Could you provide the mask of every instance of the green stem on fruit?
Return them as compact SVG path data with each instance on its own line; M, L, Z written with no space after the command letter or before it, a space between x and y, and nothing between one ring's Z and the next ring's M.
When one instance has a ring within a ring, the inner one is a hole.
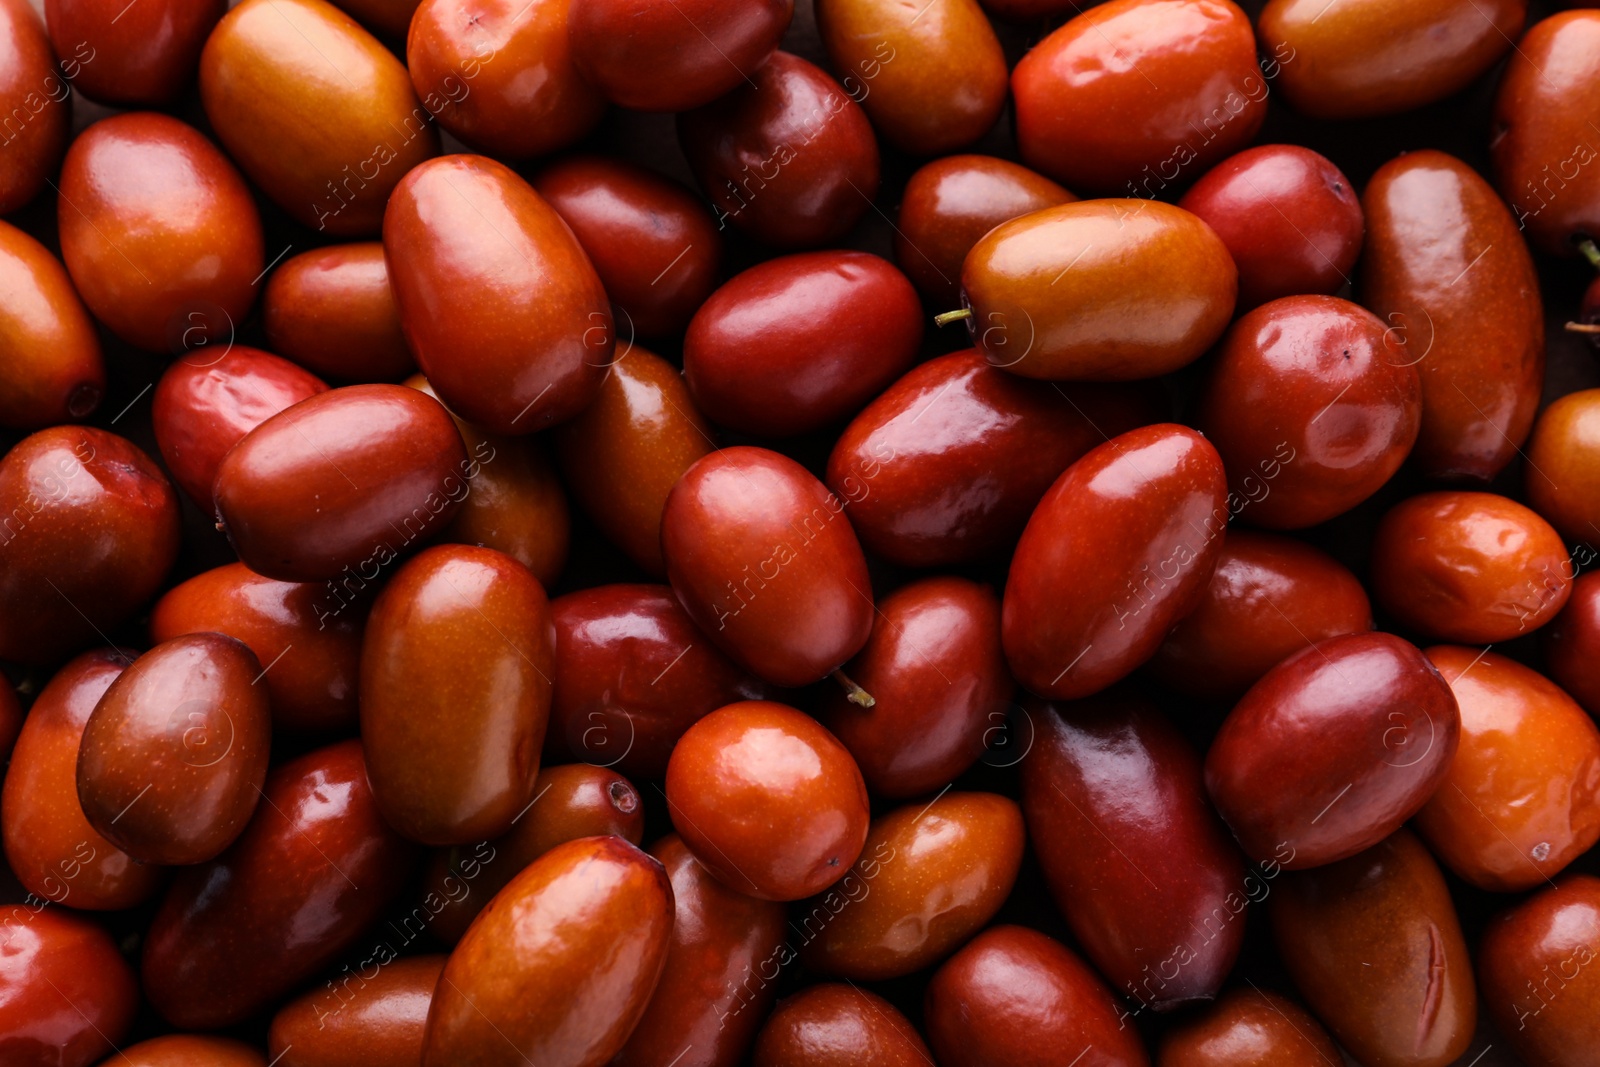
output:
M1600 249L1592 239L1584 238L1577 242L1577 248L1596 270L1600 270Z
M935 316L933 321L937 327L942 327L952 322L972 318L972 312L970 308L965 308L942 313Z
M1581 334L1600 334L1600 323L1589 323L1569 322L1565 324L1565 330L1569 332Z
M832 676L846 692L848 701L862 708L872 708L875 704L875 699L865 690L840 669L832 671Z

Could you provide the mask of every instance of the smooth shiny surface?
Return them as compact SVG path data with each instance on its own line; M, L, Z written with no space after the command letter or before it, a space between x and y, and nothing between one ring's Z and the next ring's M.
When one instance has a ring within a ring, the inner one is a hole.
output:
M387 821L405 836L432 845L462 844L505 834L532 799L550 701L553 654L549 608L543 589L528 570L504 554L476 546L442 545L427 549L400 568L378 596L367 623L361 657L360 706L361 730L375 800Z
M43 245L21 230L0 221L0 290L7 297L0 311L0 358L6 370L0 386L0 425L13 429L32 430L88 417L98 407L106 387L106 372L95 327L63 266Z
M1167 1032L1160 1046L1157 1067L1338 1067L1342 1054L1320 1025L1303 1007L1286 997L1253 986L1249 988L1233 988L1200 1014Z
M419 101L406 70L397 58L343 12L322 0L244 0L224 17L206 43L200 62L200 95L207 117L229 154L257 186L301 224L331 236L377 236L387 199L404 174L439 151L439 137L428 113L441 102L436 98Z
M592 837L562 844L526 869L492 901L449 957L429 1014L421 1067L484 1067L512 1062L599 1067L617 1053L644 1012L666 960L673 923L673 889L660 863L616 837Z
M576 70L568 39L568 4L563 0L422 0L410 21L405 53L413 86L441 127L470 147L506 161L529 158L562 149L592 131L605 111L605 99Z
M1540 413L1525 451L1523 486L1526 502L1571 544L1585 543L1595 537L1596 524L1600 524L1600 388L1572 392L1555 400Z
M56 69L57 61L43 21L28 0L3 0L0 4L0 110L18 124L6 146L7 165L0 173L0 214L10 214L34 198L55 173L66 148L71 126L70 85ZM81 65L81 55L58 57Z
M982 933L935 972L924 997L928 1039L940 1067L987 1067L999 1063L1047 1063L1077 1055L1077 1067L1147 1067L1149 1060L1125 1009L1092 969L1063 944L1034 930L1001 924Z
M859 857L868 833L868 799L862 777L848 751L816 721L791 707L763 700L732 704L701 719L685 733L674 750L667 770L665 795L674 826L696 858L723 883L738 892L766 900L795 900L817 893L839 879Z
M134 976L109 934L92 920L72 914L69 910L33 903L0 908L0 1058L10 1067L88 1067L120 1045L131 1029L140 997Z
M1458 646L1439 646L1425 652L1450 684L1461 714L1461 741L1442 785L1414 819L1415 828L1442 863L1471 884L1496 892L1518 892L1541 885L1591 848L1600 837L1600 732L1587 714L1561 689L1533 670L1493 652Z
M678 141L702 190L712 200L719 229L730 221L762 244L784 249L836 244L868 210L880 184L880 160L874 133L865 113L840 83L808 61L780 50L748 76L747 82L701 108L680 113L677 119Z
M225 454L256 426L289 406L329 388L323 381L295 364L265 351L240 345L217 352L208 347L174 360L158 382L152 396L154 432L163 460L174 481L204 513L212 510L215 476Z
M1571 874L1492 920L1479 946L1478 971L1485 1012L1524 1062L1550 1067L1591 1067L1600 1044L1600 970L1593 966L1600 937L1600 878Z
M240 641L218 634L190 634L155 646L117 676L95 707L83 730L76 773L78 796L86 818L102 836L140 862L163 865L190 865L212 859L241 834L255 809L267 774L271 724L266 689L255 687L262 665Z
M986 926L1010 895L1021 863L1026 835L1021 812L1012 800L988 792L944 792L928 803L917 801L889 812L873 821L860 857L849 872L821 897L799 903L794 910L807 918L822 917L820 934L805 944L801 960L816 973L864 982L904 976L937 963ZM830 895L840 902L836 914Z
M145 997L169 1022L182 1029L214 1029L236 1023L265 1010L343 955L393 901L413 867L414 849L384 823L373 800L359 742L353 740L320 749L279 766L270 773L256 814L240 839L217 859L179 872L153 920L143 946L142 983Z
M255 282L265 265L262 225L251 193L231 160L196 129L166 115L145 112L115 115L94 124L74 141L61 167L57 211L62 255L77 290L94 316L125 341L148 351L166 353L231 342L257 297Z
M544 746L547 760L575 759L603 765L637 778L661 780L677 740L700 718L730 703L764 698L769 688L733 663L716 648L686 614L668 586L624 583L596 587L563 595L551 603L556 649L551 716Z
M129 108L170 106L193 83L203 43L227 9L226 0L162 0L129 8L124 0L47 0L43 5L48 32L76 90L104 104Z
M368 241L317 249L286 258L267 279L262 298L262 322L270 348L323 377L344 382L394 382L416 371L401 327L380 242Z
M1280 956L1310 1008L1347 1050L1370 1067L1444 1067L1466 1052L1473 1038L1477 1006L1471 966L1451 897L1436 863L1412 833L1402 829L1374 847L1327 867L1284 874L1265 905Z
M688 614L723 652L750 672L776 685L797 686L820 680L859 651L870 636L874 602L865 560L845 513L846 504L794 460L764 449L743 446L720 450L694 463L669 494L662 521L662 543L670 584Z
M1261 46L1282 60L1279 87L1295 110L1322 119L1351 119L1397 114L1453 95L1494 65L1522 32L1528 0L1426 0L1397 5L1380 0L1345 1L1330 13L1324 0L1270 0L1258 19Z
M367 582L449 521L469 493L476 469L448 412L436 401L415 390L395 385L358 385L324 392L263 422L228 453L217 472L214 494L217 519L242 561L256 573L286 581L322 581L354 575Z
M817 983L781 1001L761 1029L752 1060L753 1067L923 1067L932 1062L927 1046L907 1018L888 1001L853 984Z
M1513 461L1529 434L1541 396L1545 365L1544 320L1537 273L1518 226L1491 186L1465 163L1441 152L1426 150L1407 154L1383 166L1369 183L1362 199L1368 216L1369 238L1360 281L1361 301L1405 340L1404 361L1416 365L1423 391L1422 423L1411 461L1429 477L1488 480Z
M1600 574L1584 573L1575 578L1566 606L1540 632L1545 672L1593 716L1600 711Z
M862 651L843 668L846 675L875 698L871 709L851 703L841 688L829 687L815 713L851 752L873 794L898 800L940 790L971 766L1005 726L1015 688L1000 643L1000 602L992 588L958 577L932 577L905 585L879 602L871 636Z
M267 1058L253 1047L235 1039L187 1034L170 1034L147 1040L120 1050L105 1062L123 1067L268 1067ZM284 1062L281 1067L294 1067L290 1063Z
M1187 182L1252 140L1266 116L1269 87L1256 63L1256 42L1247 15L1230 0L1113 0L1082 11L1029 51L1012 73L1017 143L1023 162L1082 194L1152 196L1171 182Z
M132 660L131 654L108 648L82 654L63 666L38 695L17 739L0 797L0 824L6 861L24 888L41 899L85 910L120 910L141 904L155 893L163 876L159 869L137 862L101 836L88 822L77 797L76 768L83 730L101 695Z
M824 251L774 258L735 276L707 299L692 319L683 343L684 378L699 410L712 422L740 433L779 438L811 432L853 414L911 367L922 340L924 311L907 277L886 260L860 251Z
M481 156L453 155L413 169L395 191L384 219L384 247L390 278L406 337L424 374L452 412L492 433L527 434L571 418L593 401L613 353L614 329L606 293L582 249L559 215L523 179L504 166Z
M359 969L343 971L336 986L313 989L281 1007L273 1017L267 1040L267 1051L275 1067L344 1067L357 1061L367 1067L416 1067L421 1058L426 1021L435 988L446 961L445 955L420 955L385 961L364 961Z
M1243 857L1206 801L1199 756L1160 712L1137 696L1114 692L1082 702L1026 705L1035 740L1022 765L1022 805L1033 847L1054 900L1084 952L1118 993L1143 1009L1162 1011L1215 996L1236 960L1246 931L1246 908L1269 890L1260 875L1247 875Z
M99 635L122 624L161 587L179 549L179 503L177 494L152 460L128 440L95 428L58 426L23 439L0 460L0 573L0 650L0 658L38 665L52 665L89 646Z
M1057 380L1115 381L1155 377L1192 363L1222 335L1234 311L1238 273L1222 240L1199 218L1177 207L1152 200L1107 199L1065 204L1008 221L987 233L969 252L961 269L962 303L973 311L966 324L974 342L992 364L1024 377Z
M1357 577L1335 559L1313 546L1286 536L1235 528L1226 534L1213 577L1197 607L1175 626L1149 663L1151 671L1170 687L1185 694L1213 700L1234 700L1278 663L1308 645L1335 636L1372 630L1373 620L1368 595Z
M705 204L689 190L651 170L599 156L573 154L536 172L530 179L536 191L549 202L578 238L619 315L623 336L663 337L679 334L717 284L722 258L720 227L715 226ZM640 351L636 346L618 357L618 362Z
M826 478L831 489L847 503L847 515L865 547L876 556L904 566L927 567L966 563L1012 548L1042 496L1065 469L1107 438L1158 420L1163 406L1141 385L1075 383L1069 387L1028 381L993 367L976 349L937 357L915 367L881 393L843 430L829 457Z
M716 447L711 428L697 408L679 370L665 359L636 346L610 366L593 403L570 422L556 429L555 438L562 470L577 501L602 532L653 578L665 577L666 567L661 547L661 521L668 494L687 469Z
M1354 303L1329 296L1302 296L1273 301L1239 318L1220 345L1201 394L1195 425L1212 441L1228 468L1231 512L1252 525L1291 530L1315 525L1347 511L1376 492L1400 467L1418 436L1423 400L1418 374L1398 338L1383 321Z
M917 5L895 0L817 0L815 18L833 69L838 71L887 142L911 155L939 156L977 141L994 126L1006 103L1009 88L1007 64L1001 45L977 0L935 0Z
M340 588L343 600L325 585L282 582L255 574L242 563L232 563L202 573L168 590L151 610L148 628L152 645L191 633L220 632L245 643L262 665L272 665L259 680L269 695L274 729L301 734L335 733L355 728L358 664L368 599L359 588Z
M1127 432L1102 444L1075 463L1051 487L1028 522L1011 563L1002 608L1002 637L1007 659L1019 683L1042 697L1072 699L1095 693L1122 679L1153 655L1174 624L1201 602L1217 561L1226 520L1224 473L1215 449L1195 431L1175 424L1158 424Z
M1331 638L1296 653L1271 670L1239 701L1217 734L1206 757L1206 786L1214 804L1253 861L1274 860L1290 870L1314 867L1350 857L1388 837L1423 806L1447 776L1459 742L1462 721L1449 685L1415 646L1386 633L1363 633Z
M1570 596L1574 565L1558 533L1532 510L1506 497L1480 492L1444 491L1412 496L1385 513L1373 538L1370 583L1379 605L1409 630L1434 638L1469 644L1491 644L1536 631L1560 611Z

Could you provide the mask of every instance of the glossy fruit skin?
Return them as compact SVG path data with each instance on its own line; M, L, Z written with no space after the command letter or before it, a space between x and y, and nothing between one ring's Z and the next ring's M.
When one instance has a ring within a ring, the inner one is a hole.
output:
M445 955L417 955L383 962L369 961L359 970L342 974L336 989L332 982L290 1001L275 1013L268 1036L267 1053L278 1067L337 1067L357 1061L370 1067L415 1067L420 1061L427 1016L435 988L446 961Z
M57 663L94 642L98 632L114 630L160 588L179 548L179 506L177 494L151 459L128 440L94 427L57 426L34 434L13 447L0 463L0 573L0 602L8 607L0 616L0 658L41 666Z
M869 829L868 797L859 771L846 749L814 719L786 705L764 701L733 703L699 720L680 738L667 768L665 793L674 826L696 858L716 877L735 891L764 900L796 900L819 892L839 879L861 854Z
M137 862L102 837L88 822L77 799L76 768L82 732L100 696L132 659L128 654L110 648L83 653L62 667L39 694L18 737L0 799L0 830L3 834L6 861L24 888L40 899L82 910L120 910L138 905L153 896L161 881L161 871Z
M1448 641L1475 644L1497 643L1536 630L1560 611L1570 597L1573 563L1556 530L1530 509L1506 497L1481 492L1441 491L1409 497L1385 514L1373 539L1370 583L1380 605L1408 629Z
M5 307L0 308L0 360L5 366L4 382L0 382L0 426L31 431L88 417L98 406L106 387L106 374L96 330L64 267L43 245L21 230L0 221L0 289L6 293Z
M1592 715L1600 709L1600 575L1588 573L1576 576L1566 606L1540 632L1546 674Z
M1049 207L1074 201L1078 198L1058 184L1021 165L992 156L967 154L948 156L927 163L910 176L904 188L895 228L894 249L896 262L932 307L954 307L959 303L961 266L968 252L984 234L1001 223Z
M1118 384L1075 383L1068 387L1029 381L993 367L974 349L935 358L915 367L881 393L846 428L835 444L827 465L827 484L847 503L847 513L864 546L876 556L910 568L964 564L1011 549L1046 490L1067 467L1109 437L1159 420L1159 408L1146 389Z
M135 977L109 934L92 920L72 914L68 909L31 904L0 908L0 1056L9 1067L87 1067L115 1049L129 1033L140 1001Z
M1600 447L1600 388L1570 393L1555 400L1541 412L1525 451L1524 491L1528 504L1572 544L1593 540L1595 524L1600 522L1600 466L1593 459Z
M1000 42L976 0L941 0L929 7L902 5L889 0L823 0L815 6L819 31L834 70L842 71L874 125L893 146L912 155L939 156L977 141L994 126L1006 103L1009 85L1008 68Z
M247 0L230 10L207 41L200 61L200 96L209 120L232 159L266 194L303 225L336 237L376 236L382 221L386 202L403 175L439 151L438 133L427 116L438 100L419 101L404 65L342 11L321 0Z
M545 441L533 436L514 437L487 433L462 419L452 416L469 454L468 469L477 468L461 509L440 534L441 541L487 547L505 553L529 569L546 589L557 582L567 561L571 534L571 516L566 494ZM403 384L439 399L427 378L416 374Z
M564 478L580 505L604 534L652 577L665 577L666 567L661 548L661 521L668 493L687 469L716 448L711 428L700 413L678 369L661 357L635 346L609 368L594 402L575 418L554 431Z
M449 958L429 1013L422 1067L471 1066L507 1063L507 1043L527 1062L599 1067L619 1051L646 1008L667 957L673 921L673 890L663 866L630 844L616 837L589 837L560 845L520 873L485 909Z
M658 990L622 1051L611 1061L614 1067L654 1067L680 1056L674 1067L733 1067L742 1062L771 1006L776 987L765 977L771 971L788 934L785 905L757 900L729 889L704 869L677 835L669 835L651 847L650 854L663 864L672 885L675 914L670 943Z
M800 686L819 680L861 650L870 635L873 613L872 593L864 557L844 512L845 504L795 461L765 449L742 446L720 450L694 463L670 492L662 517L662 544L670 584L686 612L723 652L754 675L780 686Z
M246 346L230 346L217 353L208 346L171 363L154 390L152 400L155 435L165 463L174 480L204 512L211 510L216 472L227 452L261 422L303 399L326 391L328 386L313 374L276 355Z
M1389 836L1426 803L1447 776L1460 739L1461 721L1455 698L1436 668L1413 646L1392 635L1374 632L1334 637L1300 651L1269 671L1237 704L1217 734L1206 757L1206 786L1216 807L1252 861L1274 859L1289 870L1316 867L1352 856Z
M435 913L429 930L445 944L456 944L485 905L523 869L559 844L585 837L613 835L638 845L644 829L644 805L637 790L624 777L607 768L578 763L542 767L535 783L532 802L507 833L491 842L436 851L426 873L425 890L433 891L446 903ZM450 878L470 883L463 893ZM475 866L474 862L487 851L490 855Z
M1500 81L1494 107L1490 151L1497 187L1529 241L1543 252L1559 256L1575 255L1574 238L1600 232L1600 179L1591 165L1597 157L1586 122L1600 97L1600 52L1600 12L1584 8L1556 13L1532 26L1514 49Z
M357 723L357 675L366 605L346 603L360 590L279 581L259 576L239 562L201 573L167 591L151 610L149 628L151 644L158 644L188 633L224 633L246 644L266 670L260 682L268 693L274 729L301 734L322 734L352 731Z
M770 259L738 275L718 289L695 314L684 339L684 377L697 406L710 421L736 431L764 437L786 437L811 432L854 413L910 367L921 345L923 311L916 293L904 275L885 259L859 251L822 251Z
M1265 884L1247 876L1242 856L1206 800L1199 756L1170 722L1141 698L1114 692L1087 701L1055 705L1033 702L1025 706L1036 738L1022 765L1022 804L1030 836L1051 893L1084 952L1119 994L1158 1012L1215 996L1236 960L1245 933L1245 909ZM1118 845L1114 858L1102 850L1107 838Z
M731 222L761 243L786 249L836 244L868 210L880 184L880 159L874 132L863 110L838 82L804 59L779 50L727 94L695 110L681 112L676 120L679 143L699 185L711 200L719 230Z
M247 185L228 158L194 128L166 115L146 112L116 115L96 123L74 140L61 168L57 215L63 259L83 302L111 331L138 348L164 353L228 342L253 305L257 292L254 283L265 265L260 217Z
M1545 361L1543 309L1533 261L1512 217L1491 186L1466 164L1441 152L1426 150L1407 154L1383 166L1368 184L1363 200L1371 230L1360 281L1362 302L1405 338L1408 362L1415 363L1423 389L1423 424L1411 458L1421 472L1436 478L1490 479L1514 459L1532 427L1543 384Z
M1600 840L1600 732L1587 714L1568 695L1538 673L1510 659L1475 648L1439 646L1425 652L1451 685L1461 713L1461 742L1442 786L1415 817L1415 828L1442 863L1468 882L1494 892L1520 892L1546 882Z
M502 159L524 159L558 150L585 136L597 125L605 110L605 98L578 74L568 45L568 5L561 0L422 0L408 26L406 57L413 85L441 126L470 147Z
M1206 439L1186 427L1168 423L1135 429L1097 446L1060 476L1034 511L1013 556L1002 606L1002 640L1008 662L1019 683L1036 694L1053 699L1076 699L1105 689L1151 658L1171 628L1202 600L1219 556L1226 518L1224 473L1218 456Z
M1229 471L1229 489L1242 500L1238 511L1250 524L1275 529L1299 529L1334 518L1372 495L1403 463L1419 433L1422 404L1418 373L1392 331L1374 315L1349 301L1327 296L1299 296L1271 302L1239 318L1222 342L1202 392L1196 425L1215 445Z
M1149 1060L1121 1004L1092 969L1064 945L1032 929L1003 924L984 931L936 971L927 988L924 1013L929 1043L940 1067L977 1067L1000 1063L1046 1063L1055 1058L1082 1054L1077 1067L1148 1067Z
M1015 688L1000 643L1000 602L991 588L959 577L943 576L913 581L880 601L867 646L843 668L846 675L874 697L874 706L864 709L848 701L843 689L829 689L816 710L817 717L850 750L870 790L879 797L903 799L935 791L949 784L976 761L1008 716Z
M266 776L270 745L270 714L266 689L255 687L261 667L253 653L239 641L219 634L190 634L157 645L117 676L95 707L83 730L76 772L78 797L87 820L102 836L140 862L158 865L190 865L212 859L241 834L255 809Z
M681 185L642 167L596 155L571 155L542 169L530 178L534 188L568 224L588 256L614 306L621 310L625 334L649 337L677 336L716 286L722 259L721 238L703 202Z
M143 948L142 975L145 997L171 1024L184 1029L214 1029L234 1024L269 1007L343 954L393 900L413 866L414 848L383 822L372 796L359 741L351 740L311 752L271 770L257 811L243 835L216 860L178 872L149 929ZM240 960L256 961L250 968L239 967Z
M442 545L427 549L400 568L378 596L367 623L361 657L360 710L362 735L374 797L386 820L403 835L429 845L454 845L503 835L532 800L550 702L550 677L554 669L549 607L543 589L529 571L507 555L477 546Z
M1478 974L1485 1012L1523 1061L1543 1067L1593 1067L1595 1049L1600 1046L1600 1014L1595 1010L1600 991L1594 967L1596 937L1600 937L1600 878L1574 874L1565 877L1491 921L1478 950Z
M1279 880L1267 902L1267 911L1280 956L1311 1010L1361 1063L1379 1067L1444 1067L1466 1051L1472 1038L1476 1016L1476 1000L1468 954L1450 895L1437 864L1414 835L1403 829L1364 852L1317 870L1288 872Z
M43 5L50 36L63 63L73 59L72 86L100 103L129 108L171 105L193 81L204 41L227 9L226 0L168 1L156 4L141 4L130 10L116 0L51 0Z
M270 348L322 377L347 382L395 382L415 372L415 364L405 340L390 285L381 242L371 241L331 246L294 255L277 267L266 281L261 308L264 328Z
M612 584L566 594L551 603L556 649L551 716L545 747L546 760L576 759L610 767L637 779L661 780L676 742L698 720L727 704L765 698L769 688L722 655L688 616L666 585Z
M583 75L617 105L640 111L685 111L714 101L752 77L777 47L793 16L794 0L679 0L671 11L648 0L587 0L573 6L569 27L573 57Z
M1215 572L1198 606L1178 623L1149 662L1152 672L1171 688L1202 699L1232 701L1285 658L1312 643L1343 634L1364 632L1373 629L1371 605L1360 581L1348 569L1318 548L1285 536L1243 529L1230 529L1223 542Z
M1206 173L1177 203L1209 224L1226 245L1239 271L1238 309L1243 312L1284 296L1336 293L1351 278L1363 245L1364 221L1362 206L1352 182L1328 158L1299 145L1276 144L1252 147L1231 156Z
M482 156L447 156L412 170L396 189L384 219L384 244L390 279L407 340L424 374L452 412L488 431L503 434L528 433L572 418L593 400L613 353L614 329L606 293L581 247L559 215L522 179L506 167Z
M246 1043L229 1038L184 1034L169 1034L149 1039L119 1051L109 1062L128 1067L267 1067L267 1058ZM285 1062L282 1067L294 1067L291 1063Z
M437 401L402 386L373 384L344 387L319 394L265 421L233 447L217 471L214 493L216 514L241 560L255 572L284 581L319 582L352 572L369 581L403 552L448 523L470 491L477 464L469 459L451 416Z
M1269 88L1256 64L1256 43L1247 15L1229 0L1111 0L1071 19L1026 54L1012 73L1018 149L1025 164L1083 194L1153 196L1138 189L1153 178L1160 189L1187 168L1193 177L1251 142L1265 117Z
M55 56L42 19L26 0L3 0L0 4L0 108L6 116L22 115L27 119L19 129L7 128L5 146L8 164L0 174L0 214L10 214L34 198L54 174L66 148L71 127L70 84L57 73ZM70 56L62 60L80 61L82 57Z
M1026 839L1022 813L1013 801L989 792L946 792L925 804L919 800L875 819L861 854L852 869L820 898L797 905L798 913L820 920L821 930L804 947L801 955L808 969L853 980L881 980L903 976L935 964L983 928L1003 905L1016 880Z
M1003 223L982 237L970 250L961 269L962 303L973 311L966 323L975 344L993 364L1023 377L1078 381L1112 381L1149 378L1178 369L1199 357L1221 336L1233 315L1238 275L1225 245L1205 223L1183 209L1156 201L1106 199L1059 205Z
M1235 988L1223 994L1214 1005L1167 1033L1161 1045L1156 1067L1324 1067L1341 1063L1341 1053L1318 1022L1302 1007L1287 997L1255 988Z
M933 1062L926 1044L906 1017L888 1001L853 984L824 983L811 986L781 1001L763 1026L755 1045L752 1067L924 1067Z
M1527 0L1497 0L1480 6L1443 0L1400 6L1369 0L1343 6L1324 20L1316 0L1270 0L1258 20L1261 46L1281 59L1279 87L1290 104L1301 113L1322 119L1356 119L1401 113L1455 94L1495 64L1520 33L1526 16Z

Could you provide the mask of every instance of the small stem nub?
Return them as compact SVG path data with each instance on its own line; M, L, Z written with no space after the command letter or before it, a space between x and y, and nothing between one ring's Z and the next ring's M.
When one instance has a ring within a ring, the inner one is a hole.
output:
M1600 270L1600 249L1592 239L1584 238L1577 242L1577 248L1596 270Z
M863 708L872 708L875 704L875 699L865 690L840 669L832 671L832 676L845 691L849 702Z
M953 322L972 318L972 312L970 308L961 309L947 312L936 315L933 320L936 326L941 328Z
M1592 335L1600 334L1600 323L1591 323L1569 322L1565 326L1566 331L1574 333Z

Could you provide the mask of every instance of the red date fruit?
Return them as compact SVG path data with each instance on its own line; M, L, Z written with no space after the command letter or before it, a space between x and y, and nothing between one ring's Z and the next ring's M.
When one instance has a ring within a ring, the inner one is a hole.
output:
M254 1048L240 1041L228 1038L183 1034L170 1034L150 1039L118 1051L116 1056L104 1062L122 1067L268 1067L266 1057ZM293 1063L284 1062L278 1067L295 1067Z
M275 1067L340 1067L357 1061L367 1067L416 1067L421 1059L425 1026L434 991L447 958L442 955L420 955L391 960L371 967L376 973L369 978L364 971L343 975L336 989L332 982L290 1001L273 1016L266 1049Z
M1170 1030L1162 1040L1157 1067L1333 1067L1341 1062L1341 1053L1317 1021L1299 1005L1285 997L1252 987L1248 989L1236 988L1224 994L1201 1015Z
M0 214L11 214L33 199L56 172L67 144L72 124L69 82L57 72L57 60L43 20L28 0L3 0L0 4L0 45L5 58L0 65L0 110L7 118L6 166L0 169ZM82 57L75 48L71 55L61 57L63 64L81 65Z
M779 1003L761 1030L754 1052L752 1067L925 1067L933 1061L925 1043L905 1016L886 1000L853 984L823 984L809 987Z
M21 230L0 221L0 288L8 295L0 313L0 356L6 371L0 385L0 426L29 431L89 417L97 408L106 388L106 374L96 330L63 265L42 245Z
M1592 715L1600 713L1600 574L1589 573L1578 576L1572 584L1570 596L1565 607L1540 631L1547 674Z
M262 298L263 327L271 349L325 378L354 383L395 382L415 372L415 365L402 330L380 242L373 241L331 246L302 253L285 260L268 278Z
M1491 921L1479 947L1478 972L1486 1013L1521 1059L1539 1067L1590 1067L1600 1042L1600 968L1594 967L1600 935L1600 879L1587 875L1569 875Z
M128 7L125 0L47 0L43 7L51 39L75 89L106 105L135 108L170 106L193 83L204 41L228 8L225 0L165 0Z
M1600 541L1600 465L1595 457L1600 454L1600 388L1572 392L1557 399L1540 413L1525 453L1524 488L1528 504L1572 544Z
M47 908L42 904L0 907L0 1058L10 1067L88 1067L115 1050L131 1030L140 994L133 973L108 933L92 921L62 908Z

